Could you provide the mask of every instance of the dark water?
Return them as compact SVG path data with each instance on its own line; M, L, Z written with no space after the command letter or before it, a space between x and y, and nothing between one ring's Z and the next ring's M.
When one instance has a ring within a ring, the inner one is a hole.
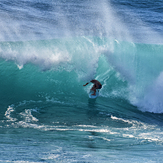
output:
M99 1L41 1L35 0L7 1L1 0L0 5L0 98L0 136L1 134L0 162L119 162L162 162L163 146L163 83L163 30L162 21L163 1L138 1L134 0L130 1L125 0ZM90 83L86 88L82 85L94 78L100 81L103 86L97 99L89 99L88 94L92 85Z

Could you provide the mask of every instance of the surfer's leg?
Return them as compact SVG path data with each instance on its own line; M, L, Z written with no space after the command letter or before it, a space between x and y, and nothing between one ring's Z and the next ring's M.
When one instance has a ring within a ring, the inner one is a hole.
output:
M91 95L96 95L96 86L94 84L92 88L90 89L95 92Z
M95 89L93 94L91 95L96 95L96 89Z
M94 92L92 95L96 95L96 88L92 89Z

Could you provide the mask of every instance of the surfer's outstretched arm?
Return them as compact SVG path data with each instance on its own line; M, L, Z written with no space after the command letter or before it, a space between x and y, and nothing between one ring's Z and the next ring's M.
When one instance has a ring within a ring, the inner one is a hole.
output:
M89 82L84 85L82 86L85 86L89 84Z

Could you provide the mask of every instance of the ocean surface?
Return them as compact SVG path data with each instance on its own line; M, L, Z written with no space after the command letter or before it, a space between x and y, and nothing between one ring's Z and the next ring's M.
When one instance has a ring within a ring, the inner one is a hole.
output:
M15 163L37 163L46 162L50 163L57 162L69 163L73 162L78 163L145 163L161 163L163 159L163 0L157 0L46 0L0 0L0 138L0 162ZM92 84L83 87L83 85L92 79L98 79L103 85L98 98L94 99L89 99L88 94Z

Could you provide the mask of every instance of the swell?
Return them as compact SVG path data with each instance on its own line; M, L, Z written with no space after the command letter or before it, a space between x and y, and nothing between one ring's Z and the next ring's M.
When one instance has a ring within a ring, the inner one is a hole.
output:
M85 96L91 87L83 88L83 83L95 78L102 82L103 88L101 91L101 97L106 98L121 98L128 101L139 108L139 110L157 113L162 113L162 95L163 89L162 82L163 78L162 71L163 67L162 63L163 57L162 58L163 47L162 45L142 44L137 44L130 42L119 41L106 38L92 37L77 37L75 38L67 38L51 40L30 41L24 42L1 42L0 47L1 53L0 51L1 63L0 61L1 70L0 74L1 78L1 91L0 95L3 102L9 105L19 101L28 100L34 100L47 99L47 97L53 98L54 96L61 101L65 101L65 95L72 95L72 98L78 97L77 99L80 101L81 96Z

